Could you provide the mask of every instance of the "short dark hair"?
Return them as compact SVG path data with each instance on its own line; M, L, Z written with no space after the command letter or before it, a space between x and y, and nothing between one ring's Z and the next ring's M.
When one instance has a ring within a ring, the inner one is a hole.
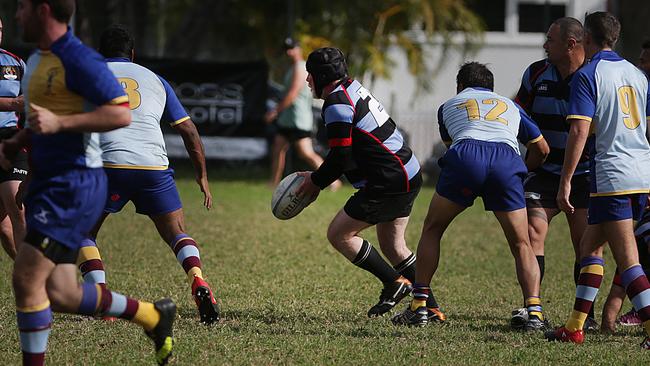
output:
M646 40L642 43L642 49L650 49L650 39L648 39Z
M52 12L53 17L58 21L64 23L68 23L72 16L75 11L75 0L31 0L32 5L34 8L41 4L48 4Z
M585 31L590 33L592 38L596 44L602 47L612 48L619 38L621 26L617 18L610 13L606 12L595 12L586 16L584 25Z
M105 57L109 58L112 57L125 57L130 58L134 47L134 39L132 35L124 25L118 24L113 24L103 31L100 37L99 47L98 51Z
M560 32L560 36L562 40L566 40L570 38L574 38L577 42L581 42L583 38L584 30L583 26L577 19L570 17L563 17L556 20L551 24L558 25Z
M488 89L492 91L494 88L494 80L492 72L488 69L486 65L476 62L468 62L463 64L458 72L456 80L458 84L462 85L464 88L471 87L479 87Z

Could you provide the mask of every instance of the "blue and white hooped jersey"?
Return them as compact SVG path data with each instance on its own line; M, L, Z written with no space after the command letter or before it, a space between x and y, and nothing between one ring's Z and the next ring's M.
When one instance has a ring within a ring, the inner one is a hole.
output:
M168 160L163 135L160 126L161 121L166 121L172 126L185 122L189 117L168 82L143 66L136 64L125 58L108 59L108 66L120 83L129 98L129 104L132 115L132 121L129 126L100 134L100 141L103 152L102 158L105 168L139 169L150 170L167 170Z
M591 196L602 196L641 193L648 193L650 189L650 146L646 137L647 127L646 121L650 115L648 80L644 73L612 51L601 51L594 55L590 62L577 71L572 81L568 119L586 120L591 122L591 131L595 136L588 145L592 173Z
M504 143L510 146L519 154L519 147L517 139L526 145L536 142L543 138L538 127L519 106L509 99L483 88L467 88L440 106L438 113L438 122L442 139L447 143L451 143L452 147L464 139L471 139L483 141Z
M91 111L102 105L122 105L127 106L128 98L101 56L95 51L82 44L83 43L69 31L53 43L50 50L37 50L28 58L27 71L22 81L22 88L24 93L26 114L32 103L44 107L56 114L62 116L87 112ZM30 156L32 172L38 175L57 175L66 170L84 168L101 168L102 164L98 133L60 132L48 135L32 134Z
M0 49L0 97L5 97L14 98L22 94L21 89L21 81L25 73L25 63L17 56L3 49ZM14 111L0 111L0 128L9 127L13 127L17 125L18 117Z
M521 106L538 126L550 148L550 152L540 169L557 175L561 174L570 127L566 120L568 109L570 90L570 82L574 74L572 74L563 79L558 69L546 59L532 63L524 72L521 85L514 102ZM589 158L583 153L574 175L585 174L589 172Z

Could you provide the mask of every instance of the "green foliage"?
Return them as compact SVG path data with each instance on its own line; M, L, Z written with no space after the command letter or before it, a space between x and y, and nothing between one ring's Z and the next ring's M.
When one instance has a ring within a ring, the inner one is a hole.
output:
M179 305L175 334L177 338L173 365L324 364L371 365L458 365L469 364L576 365L647 364L648 354L639 349L642 328L621 329L615 336L589 335L582 346L547 343L540 333L524 334L508 329L510 310L521 306L521 295L516 279L513 260L493 214L483 211L480 201L455 221L443 239L441 266L432 283L434 292L449 318L448 324L416 329L393 327L387 317L369 320L364 314L379 294L380 284L368 273L353 266L328 244L325 236L328 223L353 191L348 187L336 193L324 191L316 202L292 220L282 221L273 218L270 212L271 191L262 180L213 180L211 185L217 206L209 212L201 207L201 194L188 173L177 182L184 202L187 230L201 245L205 274L221 299L224 318L221 324L209 328L200 325L186 278L167 245L159 239L150 220L135 213L130 204L122 213L110 216L100 234L98 242L107 267L107 276L110 288L148 301L170 295ZM134 365L153 364L152 346L138 327L123 321L109 322L87 320L74 316L55 315L47 359L50 365ZM573 304L574 288L572 277L573 253L565 220L558 217L552 224L547 244L547 269L542 292L544 309L555 326L565 320ZM0 260L0 365L17 365L21 361L11 282L11 263L3 253ZM433 190L424 188L416 202L407 233L407 241L414 250ZM607 257L606 274L597 304L598 315L613 275L613 261ZM376 236L371 230L362 234L377 246ZM227 171L211 172L214 178L228 175Z

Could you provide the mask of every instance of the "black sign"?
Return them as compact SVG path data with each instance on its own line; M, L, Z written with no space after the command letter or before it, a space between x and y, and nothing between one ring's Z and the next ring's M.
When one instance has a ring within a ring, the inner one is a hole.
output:
M201 135L208 136L264 136L264 129L263 116L266 110L268 67L265 61L256 62L229 64L184 61L180 60L149 60L137 59L136 62L150 69L163 77L170 83ZM165 133L171 132L171 128L163 129Z

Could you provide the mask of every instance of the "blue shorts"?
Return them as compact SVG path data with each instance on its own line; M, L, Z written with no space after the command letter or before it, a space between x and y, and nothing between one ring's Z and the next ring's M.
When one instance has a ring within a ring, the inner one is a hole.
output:
M148 170L105 168L108 179L108 195L104 209L105 213L115 213L120 211L129 201L133 202L137 213L152 216L164 214L175 211L183 207L174 180L174 172L172 169L160 170Z
M528 171L522 159L513 148L504 143L488 142L468 139L460 142L454 146L440 159L439 163L442 169L436 188L438 194L462 206L467 207L471 206L477 196L482 196L484 203L485 209L491 211L512 211L526 207L523 183Z
M77 250L83 240L95 225L102 212L102 207L96 203L105 200L107 189L106 177L102 168L95 169L78 169L66 171L59 175L48 177L40 177L34 176L29 185L25 201L25 213L27 232L35 231L46 237L50 238L71 249Z
M598 196L589 198L588 215L588 224L593 225L605 222L632 219L636 221L640 220L647 203L648 194L644 193L640 194L621 195L611 196Z

